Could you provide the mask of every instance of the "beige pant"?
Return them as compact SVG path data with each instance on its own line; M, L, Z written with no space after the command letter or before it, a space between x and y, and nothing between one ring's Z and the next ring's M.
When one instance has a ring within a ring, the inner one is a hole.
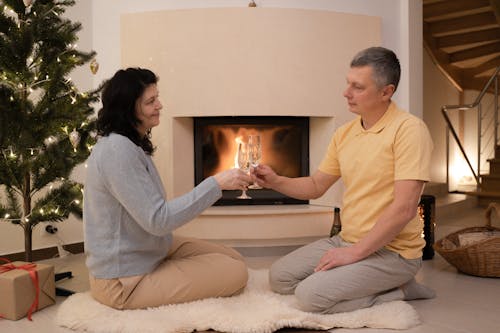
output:
M136 309L191 301L211 297L230 296L240 293L246 285L248 277L247 267L242 256L236 251L228 247L196 239L179 237L174 237L172 245L167 257L153 272L144 275L110 279L100 279L90 276L90 287L92 296L101 303L117 309Z

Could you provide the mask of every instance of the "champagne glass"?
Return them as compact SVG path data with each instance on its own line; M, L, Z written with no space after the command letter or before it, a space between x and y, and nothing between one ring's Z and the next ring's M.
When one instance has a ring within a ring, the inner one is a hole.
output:
M261 139L260 135L251 135L250 134L248 143L249 147L249 152L250 166L254 168L258 166L262 157L262 152ZM262 189L262 187L254 183L248 187L251 189Z
M250 169L249 154L248 145L245 143L239 143L238 150L238 159L237 157L238 165L239 169L245 172L246 173L248 173ZM247 189L243 189L241 195L236 198L239 199L251 199L251 197L247 195L246 190Z

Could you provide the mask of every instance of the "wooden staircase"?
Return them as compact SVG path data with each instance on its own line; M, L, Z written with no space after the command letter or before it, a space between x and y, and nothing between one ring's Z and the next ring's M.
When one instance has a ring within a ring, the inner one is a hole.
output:
M490 170L489 174L480 175L480 187L478 191L470 191L465 194L476 196L478 199L478 205L482 207L486 207L489 203L494 202L500 203L500 146L496 145L495 154L494 158L488 160L490 166Z
M499 109L498 104L499 89L497 84L500 74L500 0L423 0L423 28L424 46L436 65L459 91L470 90L481 91L474 103L468 104L443 106L441 110L453 137L460 148L471 169L473 168L459 138L448 116L448 112L453 110L462 112L460 119L464 119L463 112L470 110L477 110L479 117L479 127L482 132L478 133L479 154L483 153L485 147L481 145L481 137L490 137L490 132L494 131L494 141L488 141L488 157L493 153L494 144L500 142L498 118ZM455 192L477 197L479 206L485 206L492 202L500 202L500 146L496 146L494 158L488 160L490 168L489 174L481 175L479 170L483 170L482 166L478 165L477 170L472 171L477 184L467 188L460 188ZM480 110L480 103L485 93L491 93L494 97L495 117L490 117L486 108ZM483 164L485 159L478 159ZM449 180L447 175L447 184Z
M481 90L496 67L500 66L500 0L423 0L423 27L424 47L428 50L431 57L441 71L459 91L468 90Z

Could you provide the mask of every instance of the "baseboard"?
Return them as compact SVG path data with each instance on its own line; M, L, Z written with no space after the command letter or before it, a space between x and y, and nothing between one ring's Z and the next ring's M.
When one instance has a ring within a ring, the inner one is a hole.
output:
M58 251L57 246L47 247L49 248L37 249L32 251L32 261L37 261L54 258L58 255ZM84 246L83 242L78 242L80 243L75 243L64 245L63 248L71 253L75 254L84 252ZM25 261L25 252L23 252L1 255L1 257L6 258L11 261Z
M259 257L278 256L280 257L286 255L291 252L302 246L303 245L296 245L294 246L278 246L256 247L234 247L234 249L238 251L242 256L247 257Z

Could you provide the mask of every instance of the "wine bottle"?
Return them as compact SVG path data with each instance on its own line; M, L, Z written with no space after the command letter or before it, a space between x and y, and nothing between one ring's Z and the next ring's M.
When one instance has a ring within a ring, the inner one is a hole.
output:
M333 222L330 233L330 237L337 235L341 230L340 207L335 207L334 210L334 215Z

